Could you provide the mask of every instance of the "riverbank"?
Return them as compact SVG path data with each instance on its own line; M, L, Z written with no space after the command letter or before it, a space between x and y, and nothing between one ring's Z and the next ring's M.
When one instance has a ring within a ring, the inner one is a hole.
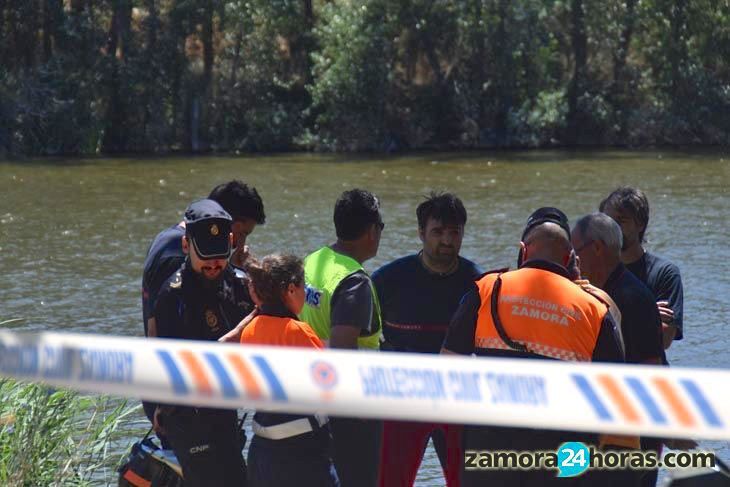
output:
M534 162L567 159L601 159L624 160L634 158L665 159L695 159L705 157L716 157L721 162L730 161L730 145L678 145L653 145L642 147L588 145L546 147L542 148L510 147L459 148L424 148L416 150L385 152L375 151L341 152L320 152L308 150L287 150L260 152L230 151L214 152L191 152L181 151L103 154L30 156L24 155L4 156L0 155L0 163L20 163L69 165L94 162L135 160L142 161L164 161L168 163L176 161L215 159L274 161L288 160L293 161L325 161L331 163L410 160L443 161L473 159L477 160L528 161Z
M121 436L126 439L132 429L141 406L101 396L85 396L66 390L58 390L35 384L30 384L3 379L0 383L0 449L0 484L9 486L76 485L115 484L115 470L123 458L115 444Z

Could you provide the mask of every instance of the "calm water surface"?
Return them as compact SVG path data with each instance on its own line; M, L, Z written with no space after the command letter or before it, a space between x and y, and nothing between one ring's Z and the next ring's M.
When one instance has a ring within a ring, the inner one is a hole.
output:
M394 258L419 250L414 208L432 188L456 192L464 201L469 214L462 254L488 269L514 265L520 232L528 213L540 206L558 206L572 219L596 210L599 200L619 184L637 185L647 192L652 207L647 248L674 261L681 269L685 290L685 340L675 343L667 353L673 365L730 368L728 325L730 321L730 276L726 262L730 261L730 152L705 153L647 152L430 154L384 159L338 156L299 155L235 158L181 158L25 161L0 165L0 319L25 318L20 328L31 330L58 330L125 335L142 335L140 285L142 264L148 245L158 231L179 221L189 201L206 195L214 185L236 177L256 186L264 200L268 222L257 229L248 242L257 256L280 250L304 255L332 241L332 207L340 192L358 185L379 194L386 226L378 256L365 265L371 271ZM419 474L418 485L437 486L443 483L435 456L429 451ZM704 442L702 446L716 449L723 459L730 458L727 442ZM145 427L141 420L129 440Z

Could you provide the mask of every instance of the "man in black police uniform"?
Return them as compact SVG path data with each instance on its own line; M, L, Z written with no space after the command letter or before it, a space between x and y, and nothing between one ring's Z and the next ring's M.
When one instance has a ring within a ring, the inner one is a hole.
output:
M185 234L185 220L162 231L155 238L149 248L144 263L142 283L142 294L143 324L145 336L153 337L158 335L156 323L153 314L157 298L161 288L168 278L177 271L186 259L182 246L182 239ZM234 250L230 259L232 265L241 269L248 255L247 238L257 226L266 223L263 202L256 189L238 180L231 180L214 187L208 197L220 204L233 218L231 226ZM156 404L144 400L143 407L148 419L152 421ZM237 341L241 331L226 335L221 341ZM168 442L163 434L157 433L163 448L169 448Z
M176 272L186 259L181 244L182 238L185 234L185 221L181 222L164 230L157 235L150 246L145 259L142 283L143 299L143 323L145 336L157 336L156 325L152 315L160 288L171 275ZM247 237L252 233L257 225L264 224L266 219L262 200L256 189L238 180L232 180L215 186L208 197L221 205L233 218L232 228L234 249L230 260L235 267L242 268L248 255Z
M180 269L167 280L160 290L154 312L158 337L215 341L235 327L252 308L246 285L235 273L228 261L232 247L231 217L217 202L207 199L193 202L185 212L186 233L182 240L182 247L187 257ZM227 410L168 405L158 405L154 415L154 424L168 439L182 467L186 486L241 486L246 484L246 467L241 453L242 445L236 410Z

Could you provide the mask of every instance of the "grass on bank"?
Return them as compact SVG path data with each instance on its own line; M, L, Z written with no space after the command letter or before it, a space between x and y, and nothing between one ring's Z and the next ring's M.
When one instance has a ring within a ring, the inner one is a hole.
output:
M41 385L0 379L0 486L78 486L116 482L107 475L113 474L121 459L118 453L114 454L112 446L123 426L129 425L140 406L102 396L84 396L69 390L58 390Z

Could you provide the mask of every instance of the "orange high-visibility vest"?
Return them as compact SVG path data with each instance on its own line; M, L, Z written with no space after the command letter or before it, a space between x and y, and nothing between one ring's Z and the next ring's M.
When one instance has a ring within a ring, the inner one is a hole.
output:
M604 318L609 313L620 322L621 317L619 309L607 294L584 283L576 283L551 271L534 268L523 268L511 272L487 274L477 281L481 302L478 314L475 336L475 351L477 355L488 354L490 350L512 350L542 357L572 361L591 361ZM602 434L599 439L601 447L616 446L639 449L639 437ZM493 313L494 304L497 312Z
M242 331L240 343L251 344L316 348L324 348L324 345L311 327L307 323L287 317L280 317L261 314L255 317Z
M477 281L481 302L478 314L475 336L475 354L488 354L490 350L512 350L542 357L571 361L591 361L604 318L609 311L607 304L598 299L567 278L553 272L537 268L524 267L515 271L487 274Z

